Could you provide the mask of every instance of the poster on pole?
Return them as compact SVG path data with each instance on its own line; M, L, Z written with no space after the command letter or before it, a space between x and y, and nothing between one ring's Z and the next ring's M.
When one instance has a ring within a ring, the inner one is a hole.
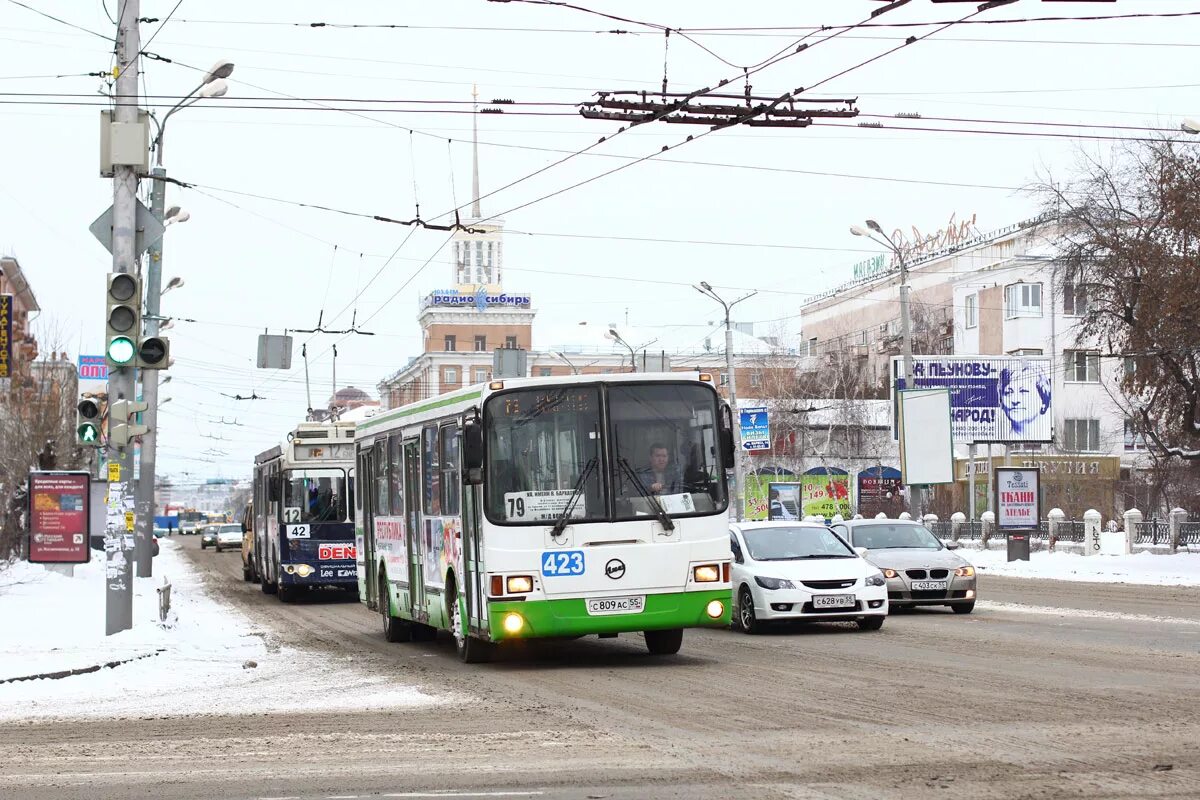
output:
M1001 531L1036 531L1039 527L1040 517L1040 470L1035 468L996 467L995 472L996 500L995 504L997 529Z
M953 442L951 432L951 409L950 391L943 389L913 389L898 392L899 422L899 438L902 476L904 483L911 485L931 485L952 483L954 479Z
M29 473L29 561L33 563L87 563L90 558L89 541L90 519L90 475L86 472L49 471Z
M768 410L766 407L740 408L739 417L739 424L741 436L741 446L743 450L748 451L769 450L771 445Z
M962 444L980 443L1051 442L1053 430L1053 384L1051 380L1051 361L1049 357L1009 356L914 356L911 382L903 376L902 359L894 358L892 363L893 385L898 391L906 389L947 389L950 393L954 442Z

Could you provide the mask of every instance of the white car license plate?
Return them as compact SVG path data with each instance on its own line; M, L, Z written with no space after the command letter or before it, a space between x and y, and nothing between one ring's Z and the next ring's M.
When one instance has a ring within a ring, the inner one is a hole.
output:
M625 597L595 598L586 599L586 606L588 614L594 616L633 613L640 613L644 610L645 602L645 596L627 596Z
M943 581L914 581L911 585L912 590L931 590L935 591L940 590L945 590L947 587L947 582Z
M813 607L817 609L828 608L838 608L853 607L855 604L855 595L815 595L813 598Z

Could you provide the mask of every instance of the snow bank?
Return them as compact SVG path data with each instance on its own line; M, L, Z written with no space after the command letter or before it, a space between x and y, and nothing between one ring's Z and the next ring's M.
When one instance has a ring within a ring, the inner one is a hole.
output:
M1111 556L1097 555L1085 557L1074 553L1054 552L1032 552L1030 561L1007 562L1005 550L971 550L964 548L957 551L983 574L993 574L1014 577L1050 579L1072 581L1158 585L1200 586L1200 553L1182 553L1171 555L1159 555L1145 552L1127 556Z
M368 674L331 655L279 646L248 617L206 593L200 579L172 541L164 540L154 566L157 578L135 579L133 629L105 637L105 599L102 556L75 568L74 578L48 572L39 565L19 563L0 573L0 680L81 668L109 662L137 659L116 667L64 678L0 683L0 719L162 716L340 710L428 705L452 699L430 696L385 677ZM173 627L159 627L156 589L165 574L171 581ZM257 662L257 668L246 668L247 661Z

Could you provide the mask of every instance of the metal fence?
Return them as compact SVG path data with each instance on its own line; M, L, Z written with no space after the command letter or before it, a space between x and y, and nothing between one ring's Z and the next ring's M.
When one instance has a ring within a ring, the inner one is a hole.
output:
M1146 521L1135 523L1134 538L1135 543L1156 545L1163 544L1170 544L1170 526L1166 520L1152 519Z
M1171 545L1170 524L1168 520L1154 518L1135 524L1134 542L1138 544L1161 545ZM1058 523L1058 541L1083 543L1085 539L1085 523L1081 520L1063 520ZM1179 546L1200 546L1200 521L1180 522ZM977 540L982 538L982 521L970 520L959 525L957 538L961 540ZM931 531L940 538L948 540L954 538L954 523L950 520L940 520L931 524ZM1035 538L1049 539L1049 521L1042 519L1039 524L1039 531ZM993 537L1003 538L1004 534L993 530Z
M1183 522L1180 526L1180 545L1200 546L1200 522Z

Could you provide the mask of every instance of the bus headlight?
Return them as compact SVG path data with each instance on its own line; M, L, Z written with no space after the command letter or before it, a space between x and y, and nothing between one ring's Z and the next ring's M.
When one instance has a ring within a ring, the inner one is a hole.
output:
M505 631L510 634L515 634L521 631L524 626L524 619L519 613L513 612L506 614L503 620L503 626Z
M720 569L719 565L711 564L709 565L703 565L694 567L693 572L695 582L716 582L720 581Z
M507 593L512 594L528 593L532 591L533 587L533 580L531 576L511 576L506 579Z
M307 564L299 564L294 566L294 573L302 577L307 577L316 571L313 567Z
M705 611L708 616L713 619L718 619L723 615L725 608L723 603L719 600L712 600L707 605Z

